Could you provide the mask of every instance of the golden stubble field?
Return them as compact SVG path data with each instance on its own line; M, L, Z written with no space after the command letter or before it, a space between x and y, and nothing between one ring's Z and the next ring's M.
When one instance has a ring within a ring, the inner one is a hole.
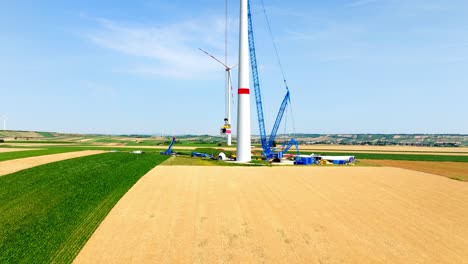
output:
M468 184L435 175L396 168L378 167L211 167L159 166L148 173L121 199L93 235L75 260L76 263L468 263Z

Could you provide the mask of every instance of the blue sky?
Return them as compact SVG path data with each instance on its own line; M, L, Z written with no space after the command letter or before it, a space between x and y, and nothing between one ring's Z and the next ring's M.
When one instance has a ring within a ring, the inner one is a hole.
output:
M220 57L224 55L224 1L205 0L193 1L0 1L0 114L8 114L7 129L88 133L217 134L224 117L224 70L199 50L199 46ZM468 2L464 0L386 0L292 1L264 0L291 92L293 115L288 114L287 125L279 131L312 133L468 133ZM263 15L260 0L252 0L258 59L267 128L271 128L285 91ZM229 0L229 61L232 65L237 60L238 1ZM259 133L252 95L252 133ZM236 88L237 72L233 74ZM234 100L234 125L236 104Z

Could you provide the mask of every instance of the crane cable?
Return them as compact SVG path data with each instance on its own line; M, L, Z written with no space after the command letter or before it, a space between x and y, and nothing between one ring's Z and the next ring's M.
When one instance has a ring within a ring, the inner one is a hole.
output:
M285 121L284 122L283 138L286 138L287 136L286 137L287 133L286 135L287 129L288 117L287 112L284 118Z
M292 122L293 128L293 136L295 139L296 135L296 131L294 118L293 111L291 103L289 105L290 109Z
M228 4L227 0L225 0L225 44L225 64L228 65L228 31Z
M229 22L228 17L228 0L225 0L225 45L225 65L228 65L228 26ZM229 81L228 75L229 74L231 73L226 73L226 82L228 87L227 87L229 91L231 94L231 104L234 105L234 100L233 88L231 84L232 83L232 77L233 76L229 76L231 78ZM231 120L228 121L231 122Z
M280 58L278 50L275 39L273 35L272 28L271 30L270 20L267 14L264 2L264 0L261 0L263 11L267 24L272 42L274 47L275 53L281 72L286 90L289 91L289 89L284 72L284 71ZM292 109L291 100L289 100L289 104L293 128L293 134L295 137L296 132L294 118Z
M286 80L284 72L277 47L276 42L274 38L270 24L270 20L267 14L264 2L264 0L261 0L262 5L263 9L264 16L265 16L271 39L273 44L277 60L278 63L281 71L284 83L287 90L288 90L288 86Z

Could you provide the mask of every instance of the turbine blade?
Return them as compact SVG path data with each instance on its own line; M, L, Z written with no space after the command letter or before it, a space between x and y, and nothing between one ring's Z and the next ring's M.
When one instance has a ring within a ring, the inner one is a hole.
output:
M229 67L221 61L209 53L204 50L200 48L198 49L200 50L215 60L221 64L227 69L229 69Z
M231 75L229 70L228 73L228 77L229 87L232 92L233 85L232 84L232 80Z
M229 70L228 72L228 80L230 88L231 96L231 104L234 105L234 99L233 88L231 75Z

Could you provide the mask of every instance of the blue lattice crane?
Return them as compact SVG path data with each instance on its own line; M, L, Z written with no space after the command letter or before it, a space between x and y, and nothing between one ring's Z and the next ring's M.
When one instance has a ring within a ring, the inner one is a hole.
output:
M172 155L176 154L172 151L172 146L173 146L176 140L176 139L177 138L173 137L171 142L168 148L166 148L168 149L162 152L160 152L160 154L165 155Z
M271 133L268 140L267 137L263 112L260 84L257 65L254 36L250 8L250 0L248 3L248 28L249 44L250 58L253 80L255 95L257 114L259 126L260 140L264 155L266 159L281 158L286 151L294 144L297 150L297 155L299 155L299 149L296 140L292 138L286 148L280 151L276 152L273 149L273 144L282 119L287 106L290 101L290 95L286 80L284 80L287 92L283 100Z

